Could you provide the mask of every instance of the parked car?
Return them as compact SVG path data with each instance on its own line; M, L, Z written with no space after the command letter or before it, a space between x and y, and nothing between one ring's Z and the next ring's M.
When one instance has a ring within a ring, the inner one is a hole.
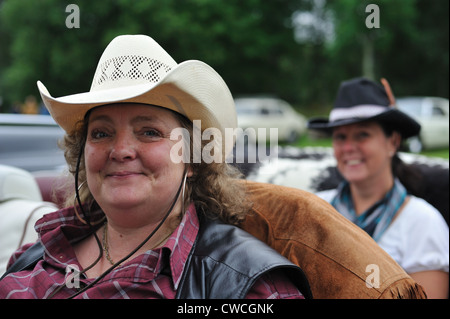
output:
M408 150L416 153L420 152L424 149L445 148L449 148L449 100L445 98L435 97L402 97L397 99L397 105L399 109L412 117L421 124L421 130L420 135L409 139L407 143Z
M63 151L58 146L58 140L62 139L64 132L54 121L51 116L47 115L4 114L0 114L0 164L18 167L31 172L46 170L58 170L66 167Z
M235 99L238 121L238 126L244 130L244 134L248 132L248 137L249 141L254 142L259 138L258 129L265 129L266 135L266 141L270 141L270 129L278 129L278 141L293 142L306 132L306 127L307 121L304 116L296 112L290 104L283 100L277 98L265 97L242 97Z

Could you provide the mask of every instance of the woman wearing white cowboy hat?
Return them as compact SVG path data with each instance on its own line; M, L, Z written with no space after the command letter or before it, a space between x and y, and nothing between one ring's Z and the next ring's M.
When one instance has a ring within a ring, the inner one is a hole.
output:
M440 213L428 203L412 194L420 183L416 175L398 157L397 152L403 139L416 135L420 130L420 125L407 115L395 108L395 100L387 82L383 79L383 86L362 77L342 82L335 103L328 119L312 119L308 124L309 128L331 132L334 152L337 162L337 169L345 180L335 189L321 192L317 194L332 204L339 212L362 228L408 272L413 279L423 286L429 298L448 298L449 242L449 229Z
M261 242L234 226L242 220L249 208L238 173L225 162L194 161L192 151L185 162L173 162L170 154L179 141L171 133L180 127L193 134L195 119L200 121L202 131L212 127L223 133L226 128L236 128L236 114L232 96L223 80L211 67L200 61L188 61L178 64L150 37L142 35L127 35L115 38L108 46L101 57L89 92L54 99L39 81L38 86L44 102L53 118L67 133L63 144L70 171L75 177L74 193L67 200L67 208L45 216L36 225L44 255L30 266L22 268L21 273L10 273L0 281L0 298L293 298L309 296L307 281L299 268ZM231 151L228 143L213 149L225 157ZM13 256L12 261L25 252L28 247L24 247ZM191 151L194 147L192 139L184 140ZM77 271L66 274L69 266Z

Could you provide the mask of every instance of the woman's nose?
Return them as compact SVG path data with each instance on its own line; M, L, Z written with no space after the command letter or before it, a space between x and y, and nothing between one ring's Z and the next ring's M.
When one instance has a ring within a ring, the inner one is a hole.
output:
M341 149L346 152L348 152L354 150L356 145L356 141L351 138L346 138L341 144Z
M136 152L134 143L133 138L125 134L117 134L114 140L110 154L110 159L121 162L134 159L136 156Z

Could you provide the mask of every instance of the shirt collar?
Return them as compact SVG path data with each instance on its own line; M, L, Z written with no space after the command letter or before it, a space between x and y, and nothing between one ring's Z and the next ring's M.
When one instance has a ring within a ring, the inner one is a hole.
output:
M169 238L163 247L170 250L170 266L175 289L177 289L182 276L187 259L191 251L199 230L199 222L194 203L191 203L185 213L181 222Z
M91 234L91 228L76 217L73 206L45 215L36 222L35 229L38 234L47 254L54 262L62 264L65 267L67 263L73 262L73 257L68 259L60 257L71 253L63 250L68 250L68 243L74 243ZM180 223L160 250L160 254L159 258L166 258L163 256L169 256L170 269L174 286L177 289L182 276L187 259L197 236L199 228L199 222L194 203L191 203L184 215ZM92 214L91 219L93 223L97 223L94 230L104 224L99 222L103 219L104 215L100 210ZM158 264L162 263L159 260Z

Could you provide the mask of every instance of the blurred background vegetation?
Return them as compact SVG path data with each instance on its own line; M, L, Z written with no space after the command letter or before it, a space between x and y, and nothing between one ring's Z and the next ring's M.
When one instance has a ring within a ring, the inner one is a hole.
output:
M39 98L35 82L40 79L55 97L88 91L99 57L108 43L118 34L149 34L179 62L190 59L202 60L217 70L224 78L235 96L245 94L266 94L275 95L289 102L300 112L308 116L327 115L340 81L363 75L376 80L382 77L388 78L396 96L413 95L449 96L449 35L449 0L243 0L104 0L100 1L50 0L0 0L0 112L10 112L17 103L23 103L29 95ZM368 14L365 9L369 3L378 4L380 11L380 28L367 28L365 22ZM66 28L66 7L72 3L78 5L80 12L80 28Z

